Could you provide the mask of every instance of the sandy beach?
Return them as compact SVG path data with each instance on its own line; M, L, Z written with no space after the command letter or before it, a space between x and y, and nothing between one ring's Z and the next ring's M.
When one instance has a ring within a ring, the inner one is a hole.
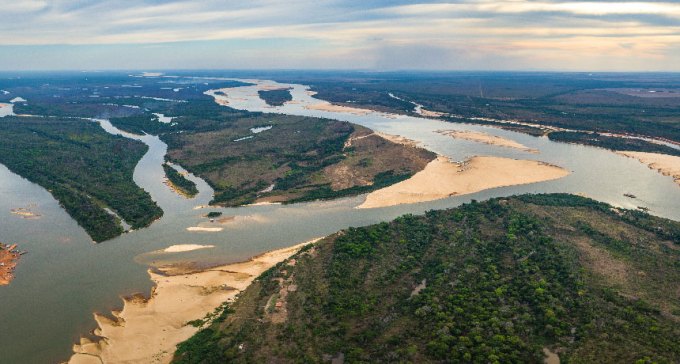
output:
M291 256L304 246L319 240L319 239L290 247L265 253L248 261L193 271L189 265L158 267L156 272L149 270L150 277L156 285L148 300L140 296L124 298L124 307L122 311L113 313L114 319L94 314L99 327L94 334L103 338L96 342L83 338L73 348L74 354L68 363L170 363L176 345L192 336L199 329L186 322L203 318L212 312L224 302L233 300L238 292L242 291L257 277L266 270Z
M190 232L219 232L223 230L223 228L219 227L207 227L199 226L196 226L192 227L187 227L186 230Z
M415 112L420 115L425 117L438 118L439 118L443 116L447 116L449 114L442 112L432 111L425 109L421 106L415 109Z
M398 135L389 134L380 132L375 132L375 134L381 137L394 143L400 144L413 147L419 147L419 143L417 141Z
M327 102L324 102L305 106L306 109L323 111L334 112L343 112L350 113L358 115L363 115L368 114L371 110L356 108L328 103Z
M369 193L364 203L357 208L374 208L437 200L452 196L472 193L492 188L533 183L556 179L567 176L570 172L560 167L533 160L520 160L498 157L478 156L461 163L452 163L445 157L441 156L431 162L422 170L409 179L385 188Z
M461 139L491 145L512 148L534 153L538 153L538 150L529 148L522 144L513 140L481 132L469 131L447 130L437 130L436 132L440 134L449 136L456 139Z
M680 186L680 157L663 154L642 152L626 151L620 151L615 153L628 157L636 159L642 163L646 164L651 169L653 169L664 175L673 177L676 183Z

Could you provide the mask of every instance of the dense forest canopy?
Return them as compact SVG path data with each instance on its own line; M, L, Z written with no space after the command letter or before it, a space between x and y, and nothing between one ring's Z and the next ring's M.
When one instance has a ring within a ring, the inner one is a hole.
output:
M217 320L177 348L175 363L260 362L320 362L340 357L346 362L407 362L542 363L547 350L558 354L564 362L669 363L680 361L680 297L671 293L680 290L680 224L635 211L620 210L582 197L558 194L502 198L443 211L431 211L422 216L404 216L391 222L345 230L323 240L262 275L235 303L226 305Z

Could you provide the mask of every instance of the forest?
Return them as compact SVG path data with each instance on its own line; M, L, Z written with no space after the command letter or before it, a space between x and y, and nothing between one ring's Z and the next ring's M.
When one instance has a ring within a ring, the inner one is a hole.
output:
M264 273L232 303L225 303L215 320L177 348L174 363L262 362L320 362L336 359L350 362L542 363L546 352L556 353L562 362L637 363L672 363L680 361L680 296L666 293L680 290L680 224L635 211L622 210L582 197L564 194L521 196L469 203L453 209L427 212L422 216L405 215L391 222L344 230L306 247L295 256Z
M278 90L259 90L258 93L259 97L265 101L268 105L273 106L280 106L287 102L292 100L292 96L289 89L282 89Z
M133 173L138 160L147 152L147 146L140 142L108 134L96 123L88 120L51 118L5 117L0 120L0 162L12 171L50 191L63 207L86 231L94 241L99 242L113 238L124 232L118 217L135 229L147 226L162 215L162 211L146 192L133 181ZM105 208L113 210L118 216L110 214Z
M183 194L188 197L192 197L199 193L196 184L188 179L174 168L167 163L165 163L162 165L167 178L169 182Z

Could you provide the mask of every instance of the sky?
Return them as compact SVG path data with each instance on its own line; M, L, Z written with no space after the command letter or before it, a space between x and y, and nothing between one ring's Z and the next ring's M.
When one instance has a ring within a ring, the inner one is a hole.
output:
M442 70L669 71L680 71L680 1L578 1L538 0L420 2L416 1L356 0L237 0L164 1L158 0L0 0L0 71L26 70L201 69L285 69Z

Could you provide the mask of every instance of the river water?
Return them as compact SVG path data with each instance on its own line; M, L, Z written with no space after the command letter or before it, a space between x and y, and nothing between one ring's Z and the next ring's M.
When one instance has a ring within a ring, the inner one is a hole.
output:
M266 205L226 208L195 209L211 200L212 190L204 181L189 175L200 191L194 199L185 199L163 184L164 173L161 166L167 147L158 137L150 135L140 136L122 132L105 120L95 120L108 132L139 140L147 144L150 149L135 168L134 181L149 193L164 211L164 216L147 228L131 232L101 244L95 244L44 189L18 176L0 164L0 240L19 244L21 249L28 251L16 269L16 279L8 286L0 287L0 363L54 363L68 358L72 343L95 327L92 312L108 312L121 306L120 296L140 292L149 292L151 283L146 272L148 262L190 260L207 264L239 261L268 250L279 248L328 234L350 226L359 226L389 220L405 213L421 213L427 210L453 207L471 200L531 192L563 192L580 193L627 209L645 205L653 214L680 220L680 188L668 177L664 177L635 160L619 156L603 149L558 143L517 133L480 126L448 123L436 120L371 112L365 115L309 110L303 106L318 103L303 85L284 85L269 81L253 81L256 85L223 90L227 95L215 95L235 108L256 111L325 117L354 122L382 132L401 135L420 142L429 149L457 160L476 155L490 155L546 161L569 169L572 173L563 179L529 185L494 189L433 202L376 209L355 209L364 199L360 196L331 201L286 205ZM450 138L433 132L440 129L475 130L512 139L541 152L536 154ZM293 101L279 107L269 107L257 96L257 89L268 86L292 87ZM236 218L219 232L204 233L187 231L188 226L211 226L203 214L209 211L220 211ZM216 248L179 253L147 254L177 244L211 244ZM23 219L9 211L19 207L26 207L41 215L39 219ZM625 198L624 193L636 194L638 199ZM263 133L277 132L274 128Z

